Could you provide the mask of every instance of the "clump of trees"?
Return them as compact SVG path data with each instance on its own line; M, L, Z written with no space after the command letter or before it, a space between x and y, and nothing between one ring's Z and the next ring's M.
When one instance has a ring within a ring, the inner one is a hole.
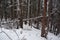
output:
M48 33L48 31L49 31L55 34L56 35L60 33L60 28L59 30L60 26L59 28L60 24L60 7L59 9L60 5L59 6L60 2L59 0L0 0L0 16L1 22L4 17L6 22L8 18L9 20L9 18L14 21L16 19L20 20L19 21L19 24L22 29L23 27L23 22L25 22L25 24L29 23L29 26L32 26L32 24L36 24L38 25L34 28L40 29L40 21L42 24L41 36L46 38ZM19 28L18 26L17 28ZM30 22L27 22L28 21Z

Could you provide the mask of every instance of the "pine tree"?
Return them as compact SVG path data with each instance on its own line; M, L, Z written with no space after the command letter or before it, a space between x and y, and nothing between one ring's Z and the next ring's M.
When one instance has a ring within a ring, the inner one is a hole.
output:
M31 18L31 0L26 1L29 3L27 3L28 7L28 16L27 17L28 19ZM31 24L31 20L29 20L29 27Z
M37 16L40 16L40 0L38 0L38 11ZM39 29L39 17L37 20L37 29Z
M20 0L20 10L21 8L20 13L20 19L19 17L20 23L20 27L23 28L23 9L22 4L23 6L22 1L23 0Z
M52 7L52 0L47 1L50 3L48 4L48 27L51 27L49 29L50 32L52 32L52 26L53 24L52 24L53 22L52 22L53 21L52 18L51 18L53 15L50 14L52 13L52 8L54 8ZM49 23L51 26L49 26ZM50 21L51 20L51 21ZM51 24L50 23L51 23Z
M54 2L54 11L53 9L54 14L52 15L54 15L53 22L54 23L53 26L53 31L55 35L58 35L60 32L60 28L59 30L60 26L60 11L59 13L60 9L59 7L60 7L59 3L60 5L60 0L55 0L57 1L54 0L55 4Z
M0 17L2 22L3 15L3 11L2 2L4 1L0 0Z
M47 20L46 16L47 8L47 0L44 0L44 10L43 14L42 25L41 36L46 38L47 36Z

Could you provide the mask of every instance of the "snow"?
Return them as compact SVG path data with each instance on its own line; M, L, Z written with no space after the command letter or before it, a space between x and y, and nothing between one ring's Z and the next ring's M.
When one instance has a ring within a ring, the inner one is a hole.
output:
M41 39L44 40L44 38L40 37L40 32L39 32L40 30L36 30L36 29L32 28L32 30L25 30L25 29L14 29L14 30L7 30L7 29L2 28L2 31L5 31L0 33L0 40L9 40L12 39L12 40L24 40L25 39L25 40L39 40ZM16 31L16 33L14 32L14 30ZM16 35L17 32L18 36ZM9 35L9 37L7 35ZM6 32L4 33L4 32ZM5 34L5 33L7 33ZM8 34L6 35L6 34ZM22 33L21 33L22 32ZM39 34L38 34L39 33ZM18 37L19 36L19 37ZM9 37L10 37L10 38Z
M27 23L27 25L23 25L24 28L23 29L19 28L21 29L10 29L0 28L0 40L60 40L60 37L59 36L55 36L55 35L49 32L47 36L47 39L46 39L42 37L41 36L41 30L36 29L32 27L31 29L31 25L30 27ZM2 26L3 26L3 25L2 24Z
M58 36L53 35L52 33L48 33L48 37L47 35L48 40L60 40L58 37Z
M44 29L47 30L49 28L47 27Z

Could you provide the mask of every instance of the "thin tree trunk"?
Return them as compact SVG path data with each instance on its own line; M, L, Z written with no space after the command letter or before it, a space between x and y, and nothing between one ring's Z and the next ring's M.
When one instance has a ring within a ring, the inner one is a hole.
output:
M11 21L13 18L13 6L11 8ZM12 0L11 1L11 5L13 5L13 2Z
M40 0L38 0L38 11L37 16L40 16ZM39 29L39 17L37 20L37 29Z
M30 6L29 13L29 18L31 18L31 0L30 1L30 5L29 8ZM29 27L31 24L31 20L29 20Z
M19 2L21 2L20 5L20 10L21 8L20 13L21 11L20 16L20 27L23 28L23 6L22 8L23 3L22 5L22 0Z
M26 18L27 20L28 9L28 0L27 1L27 7L26 14ZM25 24L27 24L27 21L25 21Z
M52 31L52 20L50 16L51 16L51 13L52 13L52 0L49 0L49 5L48 5L48 22L51 22L51 24L50 24L51 26L49 26L49 23L48 23L48 27L50 27L50 30L49 30L51 32ZM51 20L49 21L49 20ZM53 16L53 15L52 16Z

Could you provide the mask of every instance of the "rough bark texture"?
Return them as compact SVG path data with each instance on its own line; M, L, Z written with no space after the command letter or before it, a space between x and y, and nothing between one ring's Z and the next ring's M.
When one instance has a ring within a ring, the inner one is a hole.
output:
M44 0L44 10L43 14L42 25L42 29L41 36L46 38L47 36L47 32L45 31L48 31L44 29L47 27L47 20L46 16L47 6L47 0Z

